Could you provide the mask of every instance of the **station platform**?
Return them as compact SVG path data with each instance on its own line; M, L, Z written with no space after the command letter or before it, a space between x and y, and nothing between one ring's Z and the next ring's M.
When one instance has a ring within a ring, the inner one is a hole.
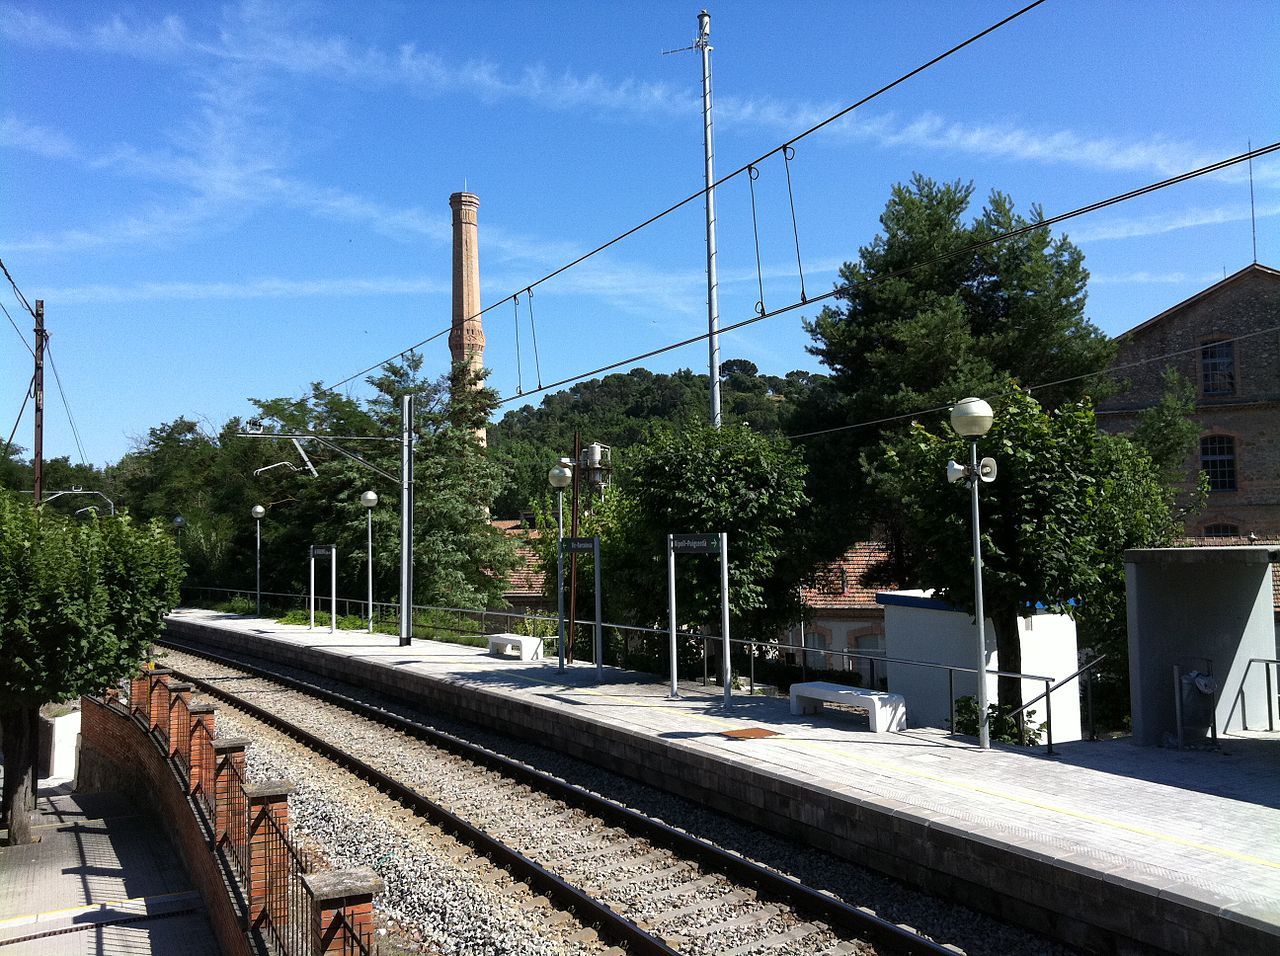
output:
M1101 952L1280 953L1280 732L1222 737L1220 752L1142 748L1123 740L1058 744L1059 756L996 744L989 751L935 729L874 735L851 715L826 711L814 716L791 716L787 699L736 693L725 708L720 688L681 683L679 699L668 699L668 684L650 675L606 667L599 682L594 665L496 659L480 648L419 639L403 649L393 636L305 628L197 609L179 609L167 619L172 637L248 653L364 686L559 749L692 799L1087 950Z
M167 840L158 820L118 794L72 794L69 785L46 784L37 800L39 843L0 847L0 951L7 956L75 956L101 954L218 956L220 952L204 912L204 905Z

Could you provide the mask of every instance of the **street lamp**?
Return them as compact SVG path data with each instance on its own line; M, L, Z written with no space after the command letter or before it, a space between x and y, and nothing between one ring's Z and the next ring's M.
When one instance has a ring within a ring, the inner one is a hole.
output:
M368 569L368 633L373 634L373 574L372 525L372 510L377 505L378 499L376 492L369 490L362 494L360 500L362 505L366 508L367 518L367 547Z
M186 520L183 516L179 514L172 519L172 525L175 530L179 545L179 550L181 550L182 532L186 524Z
M564 671L565 649L565 625L563 583L563 492L572 480L572 461L568 458L561 458L558 463L549 470L548 481L557 494L557 592L558 610L559 670Z
M256 533L256 596L257 616L261 618L261 530L260 525L261 519L265 516L266 510L262 505L254 505L251 509L251 516L255 519Z
M970 397L961 400L952 409L950 416L951 426L961 437L970 439L971 449L969 465L961 465L953 460L947 463L947 477L950 482L968 481L971 491L971 515L974 568L975 612L977 639L976 645L978 662L977 679L978 736L980 749L988 749L990 745L986 677L986 650L980 539L978 482L992 482L996 475L996 462L991 458L977 459L977 440L988 432L993 422L993 412L990 405L980 398Z

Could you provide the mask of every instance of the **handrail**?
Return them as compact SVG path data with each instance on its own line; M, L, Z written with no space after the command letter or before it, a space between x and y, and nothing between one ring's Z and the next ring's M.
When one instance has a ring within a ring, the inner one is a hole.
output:
M1072 674L1062 679L1031 700L1023 704L1023 706L1006 715L1012 718L1021 714L1028 708L1061 687L1097 665L1109 655L1103 654L1091 662L1085 665ZM1051 679L1040 677L1035 679L1046 681Z
M1018 718L1020 740L1025 744L1025 713L1029 707L1041 700L1046 700L1046 741L1047 745L1046 756L1057 756L1053 746L1052 715L1052 704L1051 693L1089 671L1108 656L1103 654L1055 684L1051 684L1051 678L1039 678L1045 682L1045 691L1008 714L1008 718ZM1090 679L1090 719L1092 724L1092 683Z
M1268 732L1275 732L1275 694L1273 690L1271 665L1280 668L1280 659L1270 658L1250 658L1240 681L1241 719L1241 726L1243 730L1248 730L1248 724L1247 713L1245 709L1244 685L1248 678L1250 669L1254 663L1268 665L1264 671L1265 691L1267 706Z

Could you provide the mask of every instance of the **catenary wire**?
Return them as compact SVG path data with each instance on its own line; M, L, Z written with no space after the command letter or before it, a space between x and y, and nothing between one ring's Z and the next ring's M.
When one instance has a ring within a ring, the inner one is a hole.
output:
M1048 0L1035 0L1027 5L950 48L840 110L703 188L672 204L641 222L555 269L528 285L481 309L467 320L477 319L510 300L515 295L543 284L604 251L680 209L759 164L764 160L789 149L797 142L844 117L856 109L886 93L1029 12ZM405 353L450 331L445 329L420 342L407 348L329 388L335 388L404 355Z
M842 285L828 292L741 320L720 329L722 335L803 307L846 294L854 288L875 285L959 256L1125 202L1162 189L1280 150L1280 141L1263 147L1121 193L1046 219L1039 219L1024 226L976 241L959 248L880 275L853 285ZM499 400L498 406L544 391L553 389L629 365L706 340L710 336L707 332L636 355L526 391L523 395L505 397Z
M10 314L5 306L0 301L0 308L4 313L10 324L18 335L27 351L34 357L35 353L31 346L27 341L25 336Z
M1168 352L1090 372L1024 387L1026 391L1033 392L1089 378L1107 376L1127 370L1181 356L1199 352L1204 345L1197 345L1189 348ZM795 441L897 421L919 418L923 416L950 410L954 403L946 404L885 417L784 436L789 440ZM1258 335L1280 332L1280 324L1252 331L1227 339L1215 340L1215 343L1234 343ZM1007 392L985 397L989 401L999 401Z
M54 376L55 383L63 404L82 465L88 467L85 453L78 429L57 370L51 351L46 343L46 354L49 360L49 364Z
M10 434L5 444L4 452L1 460L7 460L13 440L33 391L34 387L34 374L32 378L29 382L28 388L25 393L23 402Z
M0 259L0 270L2 270L5 277L9 282L17 299L23 306L26 311L34 318L35 313L25 296L19 288L2 259Z

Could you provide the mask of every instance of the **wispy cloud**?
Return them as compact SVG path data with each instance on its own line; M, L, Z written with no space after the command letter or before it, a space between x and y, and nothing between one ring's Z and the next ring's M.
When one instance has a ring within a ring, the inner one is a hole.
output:
M51 159L74 159L78 154L76 147L69 137L56 130L24 122L12 113L0 120L0 147L12 149Z
M1189 228L1248 221L1251 215L1248 204L1231 204L1213 208L1199 208L1148 216L1113 219L1092 224L1086 223L1070 234L1075 243L1083 243L1138 238L1164 234ZM1258 219L1280 215L1280 204L1268 203L1259 206L1255 212Z
M1154 272L1141 270L1132 272L1119 274L1092 274L1089 281L1091 285L1146 284L1155 285L1181 285L1208 286L1222 279L1221 273L1209 272L1190 274L1182 271Z
M71 304L99 304L150 301L282 299L324 297L383 296L441 294L451 291L451 282L427 278L375 277L324 278L299 280L263 277L240 283L224 282L155 282L124 286L98 284L49 290L49 297Z

